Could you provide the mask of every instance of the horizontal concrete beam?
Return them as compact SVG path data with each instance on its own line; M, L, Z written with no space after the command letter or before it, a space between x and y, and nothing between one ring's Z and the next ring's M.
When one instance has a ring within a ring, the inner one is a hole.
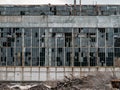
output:
M0 16L0 27L89 27L93 28L100 27L104 27L108 28L107 27L111 28L116 27L120 27L120 16Z
M76 77L81 77L89 75L95 75L97 73L106 73L106 75L109 74L109 75L113 75L113 74L117 76L119 79L120 77L120 67L0 67L0 81L45 81L60 80L64 79L64 76L70 76L71 74Z

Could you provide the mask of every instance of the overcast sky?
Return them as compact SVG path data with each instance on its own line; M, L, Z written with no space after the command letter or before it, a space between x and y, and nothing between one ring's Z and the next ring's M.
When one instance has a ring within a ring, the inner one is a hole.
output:
M49 4L47 3L56 4L73 4L74 0L0 0L0 4L38 4L36 5L43 4ZM120 0L81 0L82 2L82 4L115 4L120 5ZM77 2L78 5L80 0L76 0Z

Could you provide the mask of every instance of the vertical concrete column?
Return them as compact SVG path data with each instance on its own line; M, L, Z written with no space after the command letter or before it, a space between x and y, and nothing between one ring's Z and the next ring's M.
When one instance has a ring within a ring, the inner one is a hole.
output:
M24 81L24 54L25 50L24 45L24 28L22 28L22 81Z
M106 65L106 61L107 51L106 47L107 49L107 47L106 43L107 45L106 38L106 31L107 29L105 27L105 67Z
M17 66L18 64L19 63L15 61L18 61L16 60L17 58L15 54L16 54L16 30L15 28L15 32L13 37L15 41L14 42L14 48L13 46L14 54L14 66Z
M56 58L58 53L57 50L58 46L57 48L57 36L56 34L55 41L55 66L57 66L57 62Z
M116 63L115 62L115 54L114 50L115 52L114 48L115 48L114 44L115 40L114 39L114 35L113 36L113 46L112 44L113 48L112 46L113 50L113 54L114 52L113 57L113 64L114 68ZM113 28L113 33L114 33L114 29Z
M89 55L90 51L90 47L91 49L90 42L90 35L88 38L88 50L87 54L88 58L88 66L90 66L90 53ZM89 30L89 29L88 28L88 30Z
M98 41L99 43L98 39L99 41L98 36L98 27L97 29L97 34L96 38L97 38L96 44L96 48L97 60L97 66L100 66L98 54Z
M52 33L52 28L50 28L49 31L50 31L49 35L48 39L49 37L49 43L48 41L49 47L49 66L53 65L51 64L52 62L52 42L51 39L52 35L51 31Z
M7 55L8 57L7 52L7 47L5 47L5 51L6 57L6 67L7 65Z
M48 43L49 44L48 40L49 41L48 37L49 33L49 29L47 27L45 30L45 66L48 66L49 64L49 50L48 45L49 47Z
M24 28L22 28L22 66L24 66L24 54L25 50L24 43Z
M75 54L74 49L74 28L72 28L72 57L71 62L71 66L74 66L74 54L75 56L74 52Z

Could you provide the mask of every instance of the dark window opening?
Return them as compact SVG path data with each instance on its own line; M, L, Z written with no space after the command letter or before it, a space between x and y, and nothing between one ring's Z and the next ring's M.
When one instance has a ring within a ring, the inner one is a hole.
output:
M21 37L21 33L16 33L17 38L18 37Z
M1 62L3 62L3 57L1 57Z
M62 66L62 63L60 57L56 57L57 62L57 66Z
M97 54L99 55L97 56L101 57L105 57L105 53L101 52Z
M41 51L43 52L40 52L40 66L44 66L45 64L45 54L44 50ZM41 48L43 49L45 48Z
M38 37L38 33L36 31L35 36L36 37Z
M91 40L91 42L96 42L96 38L90 38Z
M52 49L52 52L54 52L54 49Z
M84 57L83 52L81 53L81 57Z
M93 34L93 36L97 34L95 33L88 33L92 36Z
M98 29L101 33L105 33L105 28L98 28Z
M106 40L108 40L108 33L106 33Z
M120 57L120 48L114 48L115 56L116 57Z
M67 56L66 54L67 59L66 62L67 66L70 66L71 56L71 52L67 52Z
M31 57L28 57L28 60L31 60Z
M52 7L50 7L50 11L52 11Z
M80 66L79 55L79 53L77 52L75 52L74 63L75 66Z
M71 47L72 35L72 33L65 33L65 47Z
M87 38L89 38L90 37L90 33L86 33Z
M42 52L45 52L45 48L42 48Z
M3 46L6 47L7 45L7 43L5 42L3 42Z
M21 15L25 15L25 11L21 11L20 14Z
M15 56L12 54L14 53L14 49L12 47L11 50L11 56Z
M1 33L1 37L3 37L3 33Z
M1 31L3 31L3 28L0 28Z
M113 66L113 57L109 57L107 58L106 59L106 66Z
M120 38L115 38L115 44L114 42L115 47L120 47Z
M95 57L90 57L90 66L96 66L97 65L97 61Z
M43 12L39 15L45 15L45 13Z
M9 48L11 46L11 42L8 42L7 45Z
M55 37L56 33L52 33L52 37Z
M41 42L44 42L44 38L41 38Z
M114 11L114 15L117 15L117 11Z
M114 28L114 33L118 33L118 28Z
M81 28L79 28L79 34L81 32Z
M62 52L62 48L58 48L58 52L61 53Z
M1 52L3 52L3 48L0 48L1 50Z
M101 11L101 15L105 14L104 13L104 11Z
M88 62L87 57L84 57L83 59L82 66L88 66Z
M55 6L54 8L54 12L53 10L55 16L56 14L57 16L57 10Z
M94 53L90 52L90 56L93 57L94 55Z

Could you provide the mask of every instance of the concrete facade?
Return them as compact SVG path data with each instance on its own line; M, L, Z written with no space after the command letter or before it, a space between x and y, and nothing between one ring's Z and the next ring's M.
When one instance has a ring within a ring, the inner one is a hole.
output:
M24 7L21 7L14 10L14 8L10 7L1 8L0 23L0 81L40 81L59 80L64 79L64 76L72 74L77 77L81 77L90 74L94 74L94 72L106 72L111 75L115 74L118 77L120 77L120 69L119 65L120 59L120 17L119 13L115 12L120 11L118 5L118 11L113 5L113 12L110 12L111 9L108 8L109 14L107 14L106 8L102 11L99 12L104 14L96 14L100 10L94 10L95 16L90 16L96 6L90 7L94 9L92 9L89 14L82 12L83 14L81 17L78 13L76 17L74 14L68 15L71 9L70 7L68 13L63 16L62 10L60 11L58 5L57 9L58 14L56 14L55 10L49 10L51 9L55 9L55 7L52 8L48 6L44 6L47 8L45 12L51 12L47 15L40 15L44 13L39 11L43 6L39 6L37 10L37 15L32 15L32 7L30 14L27 6L24 13ZM16 12L16 16L12 15L11 11ZM8 10L10 12L4 12L4 10ZM67 10L65 5L63 9L65 8ZM80 13L78 5L78 11ZM102 5L101 9L104 7ZM88 10L83 8L83 12L85 9ZM36 11L35 7L34 8ZM19 10L21 11L16 11ZM117 59L117 64L116 62Z

